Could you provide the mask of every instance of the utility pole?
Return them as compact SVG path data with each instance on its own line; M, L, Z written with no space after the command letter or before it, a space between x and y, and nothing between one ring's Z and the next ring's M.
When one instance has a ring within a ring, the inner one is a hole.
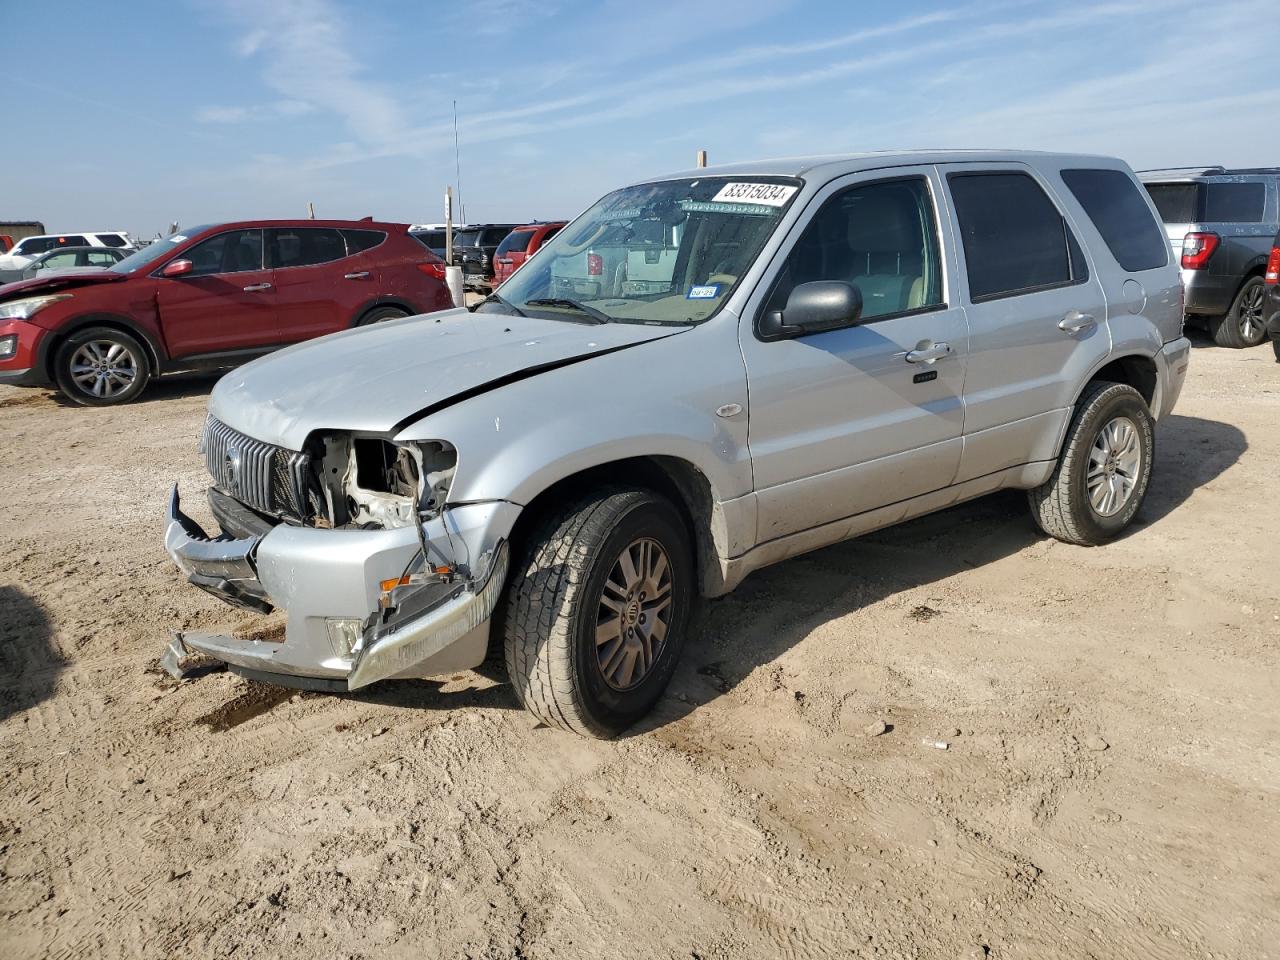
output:
M315 216L314 203L309 201L307 205L308 213L308 219L314 220Z
M463 223L466 223L465 214L465 207L463 203L463 199L460 170L460 159L457 116L456 98L453 102L453 120L455 143L455 179L457 190L457 196L458 204Z

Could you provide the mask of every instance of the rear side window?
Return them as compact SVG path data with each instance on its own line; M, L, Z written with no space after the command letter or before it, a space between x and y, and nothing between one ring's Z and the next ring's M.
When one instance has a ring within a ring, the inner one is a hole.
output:
M1025 173L951 173L948 178L962 237L972 303L1080 282L1088 277L1078 245L1061 213L1036 181Z
M49 251L55 244L55 239L47 237L31 238L20 241L13 249L12 253L28 256L33 256Z
M353 255L376 247L386 239L386 233L382 231L353 229L340 231L346 242L348 255Z
M1165 238L1133 180L1122 171L1102 169L1073 169L1060 172L1063 180L1089 216L1118 263L1125 271L1136 272L1164 266L1168 261L1168 246Z
M497 253L502 254L512 252L526 252L535 232L531 230L520 230L509 233L497 248Z
M57 247L69 247L86 246L90 245L88 240L83 235L59 235L53 244L51 244L50 249Z
M110 247L123 247L127 245L125 239L116 234L98 234L96 236L103 246Z
M477 245L486 246L500 244L510 232L508 228L490 228L482 231L482 238Z
M274 267L286 268L320 264L334 261L346 256L346 245L338 230L325 228L283 228L271 230L271 262Z
M1182 224L1195 222L1200 219L1199 211L1200 185L1195 183L1169 183L1165 184L1147 184L1146 188L1165 224Z
M1263 220L1265 197L1265 186L1262 182L1248 183L1210 182L1205 185L1205 193L1203 222L1219 222L1256 223Z

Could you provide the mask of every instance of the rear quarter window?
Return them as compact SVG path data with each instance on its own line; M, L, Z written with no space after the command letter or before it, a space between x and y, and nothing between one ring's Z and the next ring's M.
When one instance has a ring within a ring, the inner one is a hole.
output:
M386 233L382 231L353 229L341 230L342 235L346 242L347 254L352 255L371 249L381 244L386 238Z
M126 246L126 240L117 234L98 234L96 236L103 246L116 248Z
M1103 169L1074 169L1061 171L1062 179L1093 222L1116 261L1125 271L1136 272L1164 266L1168 263L1168 246L1161 230L1155 221L1135 182L1124 171Z
M1263 220L1265 200L1265 185L1260 182L1250 183L1208 182L1205 187L1203 222L1257 223Z
M1167 224L1184 224L1199 221L1200 193L1200 183L1168 183L1166 184L1147 184L1146 188L1154 203L1163 222Z

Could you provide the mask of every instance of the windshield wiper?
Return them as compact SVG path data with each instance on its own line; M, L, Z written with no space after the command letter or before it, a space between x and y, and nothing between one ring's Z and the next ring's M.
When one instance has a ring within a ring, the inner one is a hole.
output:
M522 317L527 317L525 313L495 292L488 295L476 306L478 307L490 303L495 303L505 307L515 314Z
M597 324L609 323L613 318L598 309L569 298L539 298L526 301L525 306L561 307L574 310L590 318Z

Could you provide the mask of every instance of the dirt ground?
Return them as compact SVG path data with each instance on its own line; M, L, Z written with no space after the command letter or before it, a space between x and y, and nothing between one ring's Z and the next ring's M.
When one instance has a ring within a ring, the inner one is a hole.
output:
M1103 549L1073 548L1037 535L1020 495L992 497L753 575L733 596L714 602L653 722L618 742L591 742L534 725L497 672L377 687L358 696L298 695L216 672L177 685L153 668L170 627L211 629L240 619L231 609L185 585L161 548L162 512L169 484L179 480L194 506L204 475L194 447L212 380L160 384L139 404L116 410L73 409L42 392L0 388L0 953L8 959L152 957L895 958L1259 958L1280 956L1280 560L1275 506L1280 468L1280 371L1267 348L1235 352L1198 344L1178 412L1160 427L1153 488L1132 535Z

